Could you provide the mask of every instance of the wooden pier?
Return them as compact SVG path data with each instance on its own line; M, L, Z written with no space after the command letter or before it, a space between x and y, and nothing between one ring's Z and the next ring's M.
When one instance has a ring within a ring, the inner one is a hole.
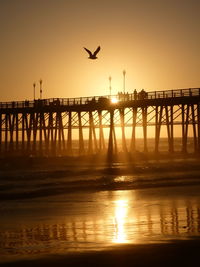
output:
M140 126L142 130L143 146L143 151L148 152L148 131L149 127L154 128L155 147L154 148L155 152L159 152L161 129L166 132L169 153L175 151L174 143L175 127L181 126L182 151L187 153L188 147L188 141L189 133L193 140L193 152L200 152L200 88L190 88L188 89L183 89L149 92L126 94L121 93L114 96L101 96L76 98L40 99L32 101L12 102L0 102L0 155L44 155L48 156L53 155L87 155L101 153L106 153L112 155L118 152L118 139L120 139L122 144L121 150L125 153L135 153L136 149L136 128ZM130 142L127 142L126 132L128 128L131 133ZM78 147L74 147L74 139L78 139ZM120 137L116 133L116 128L120 128ZM108 131L108 138L105 137L105 131Z

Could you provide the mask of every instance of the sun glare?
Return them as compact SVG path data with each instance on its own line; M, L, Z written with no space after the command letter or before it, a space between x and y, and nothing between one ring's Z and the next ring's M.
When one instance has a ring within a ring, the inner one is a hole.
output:
M115 104L118 103L118 99L116 98L111 98L111 103Z

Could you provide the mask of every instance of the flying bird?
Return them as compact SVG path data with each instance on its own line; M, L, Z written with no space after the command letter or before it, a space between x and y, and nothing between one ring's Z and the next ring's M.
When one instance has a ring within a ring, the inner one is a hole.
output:
M93 54L91 51L84 47L84 49L88 52L89 56L88 58L91 59L97 59L96 54L97 56L97 54L100 50L100 46L98 46L98 47Z

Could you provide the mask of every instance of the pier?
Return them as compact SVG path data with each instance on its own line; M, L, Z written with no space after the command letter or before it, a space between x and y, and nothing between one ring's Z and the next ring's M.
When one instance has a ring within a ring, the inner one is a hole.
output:
M40 155L48 156L55 155L67 155L72 156L98 154L96 153L112 155L119 152L118 141L120 138L122 144L120 149L124 153L136 153L136 130L140 126L143 142L143 151L148 153L148 130L151 126L151 134L153 128L155 145L154 150L157 154L160 151L159 146L160 142L161 130L165 132L168 142L168 150L171 154L175 151L174 142L175 128L179 126L181 133L182 152L186 153L188 150L188 136L192 137L193 141L193 152L200 152L200 88L191 88L187 89L182 89L161 91L129 93L120 93L117 95L71 98L38 99L32 101L0 102L0 155L31 155L35 156ZM131 132L129 142L127 139L127 128ZM76 139L78 146L74 146ZM106 138L105 131L108 133Z

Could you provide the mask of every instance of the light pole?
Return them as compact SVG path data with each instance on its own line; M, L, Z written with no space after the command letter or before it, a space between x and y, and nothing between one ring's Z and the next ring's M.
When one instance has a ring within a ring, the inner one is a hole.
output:
M41 78L39 82L40 84L40 99L42 99L42 82L43 82Z
M123 92L125 95L125 80L126 72L127 71L123 70Z
M35 99L35 93L36 83L33 83L33 91L34 101Z
M109 76L109 85L110 97L111 95L111 89L112 91L111 82L112 78L113 77Z

